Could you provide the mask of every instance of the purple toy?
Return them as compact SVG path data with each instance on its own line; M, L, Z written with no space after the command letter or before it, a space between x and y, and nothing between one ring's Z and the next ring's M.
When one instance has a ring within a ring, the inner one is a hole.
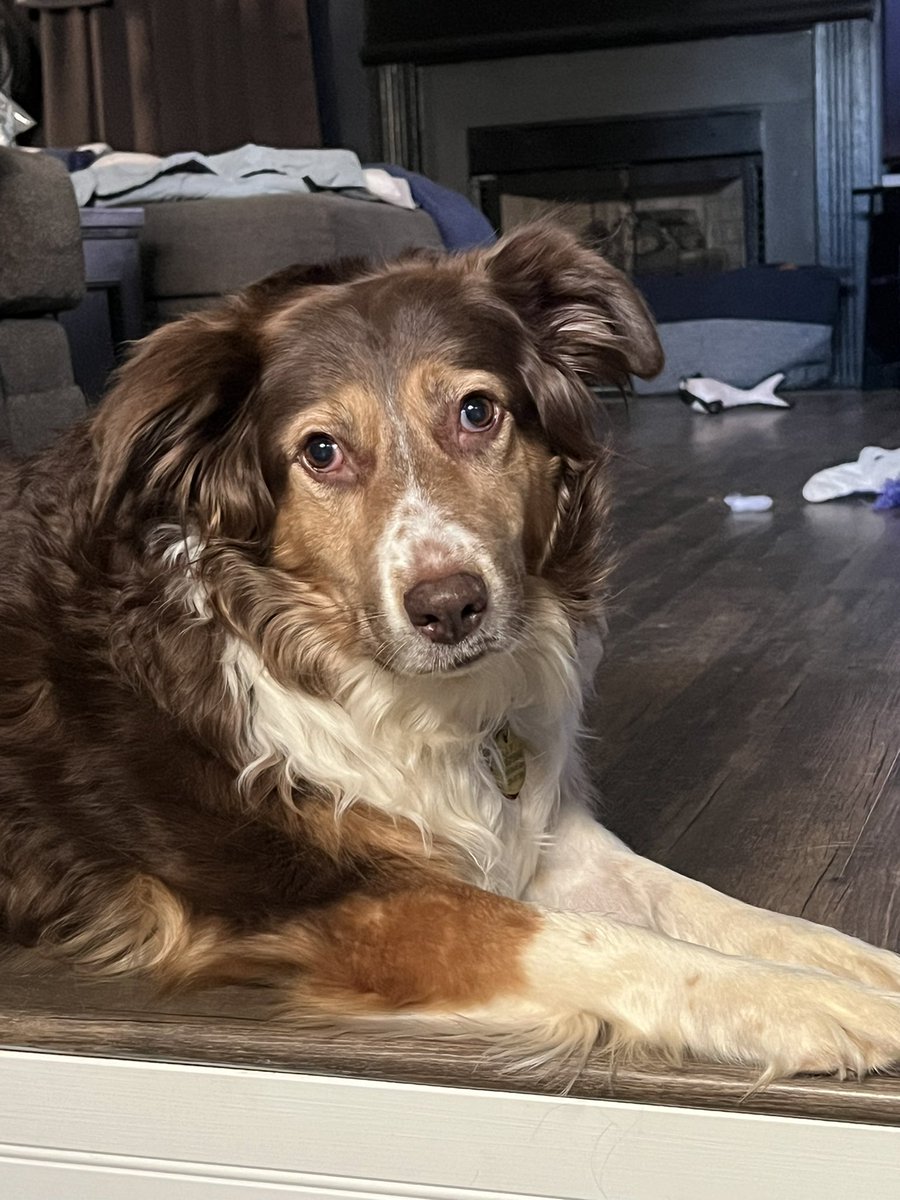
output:
M900 478L886 480L881 492L876 499L873 505L873 509L877 511L884 511L895 508L900 508Z

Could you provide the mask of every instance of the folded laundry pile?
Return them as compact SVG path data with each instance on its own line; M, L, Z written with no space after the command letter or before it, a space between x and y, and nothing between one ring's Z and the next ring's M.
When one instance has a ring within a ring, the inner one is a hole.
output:
M285 150L251 144L219 154L209 155L188 151L162 158L149 154L113 151L107 146L100 144L81 148L96 155L91 163L70 175L79 205L139 205L153 201L218 197L240 197L287 192L306 193L316 190L366 189L366 181L359 159L352 151L341 149Z

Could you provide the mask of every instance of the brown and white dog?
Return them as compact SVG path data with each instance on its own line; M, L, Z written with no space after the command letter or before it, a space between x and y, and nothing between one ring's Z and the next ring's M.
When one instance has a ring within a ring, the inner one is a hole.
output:
M169 986L248 981L272 984L288 1017L497 1034L523 1065L587 1050L600 1034L609 1043L760 1065L765 1073L869 1071L900 1058L900 959L831 930L749 907L637 857L593 820L577 743L583 694L596 661L607 567L603 453L593 430L591 380L654 374L662 357L646 308L621 275L563 233L535 227L463 257L415 257L387 267L284 272L207 312L164 327L140 344L93 421L3 479L0 493L0 925L8 937L98 970L147 969Z

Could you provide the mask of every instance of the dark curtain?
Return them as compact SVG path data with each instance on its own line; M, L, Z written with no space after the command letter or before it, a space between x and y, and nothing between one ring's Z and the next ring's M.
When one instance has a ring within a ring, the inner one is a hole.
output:
M66 147L100 140L119 150L134 150L164 155L190 149L212 154L251 141L285 148L321 145L306 0L20 0L37 22L43 77L43 142L49 146Z

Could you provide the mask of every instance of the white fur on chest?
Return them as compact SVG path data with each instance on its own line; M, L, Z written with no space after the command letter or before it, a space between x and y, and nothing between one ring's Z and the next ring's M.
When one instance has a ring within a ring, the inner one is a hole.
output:
M372 664L350 669L338 699L323 699L286 688L272 678L249 645L232 638L224 668L230 689L245 707L246 773L279 760L291 782L308 781L333 793L338 812L360 800L419 825L425 839L438 838L460 846L472 862L472 882L505 894L520 895L533 875L541 848L559 803L561 785L572 755L581 701L581 687L569 625L558 604L547 595L535 600L528 635L512 652L487 658L476 670L458 675L397 677ZM526 780L518 798L503 797L482 752L485 743L506 721L526 746Z

